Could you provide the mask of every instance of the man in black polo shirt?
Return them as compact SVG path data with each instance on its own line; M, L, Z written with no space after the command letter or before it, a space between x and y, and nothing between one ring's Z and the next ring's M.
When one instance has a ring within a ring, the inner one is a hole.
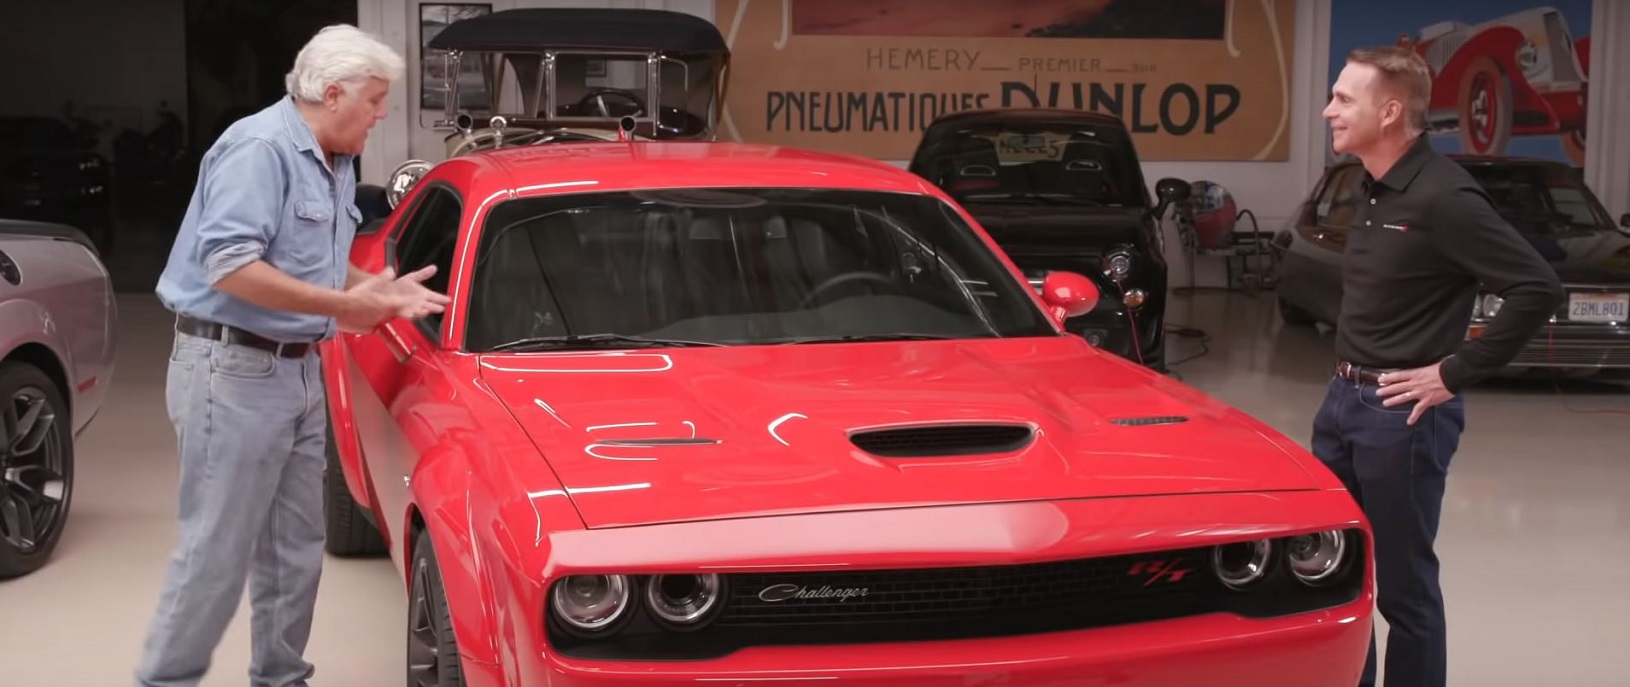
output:
M1462 389L1506 364L1549 319L1564 296L1557 276L1533 247L1496 213L1481 187L1462 167L1433 150L1423 133L1431 83L1425 60L1406 47L1378 47L1350 52L1323 114L1331 128L1334 151L1359 157L1367 171L1360 208L1345 248L1342 303L1337 328L1337 369L1314 423L1312 450L1343 481L1366 513L1374 529L1379 609L1389 626L1385 673L1387 687L1442 686L1446 683L1446 622L1434 547L1447 471L1465 422ZM1504 303L1482 337L1464 340L1478 291L1499 294ZM1373 642L1361 685L1374 685L1376 664Z

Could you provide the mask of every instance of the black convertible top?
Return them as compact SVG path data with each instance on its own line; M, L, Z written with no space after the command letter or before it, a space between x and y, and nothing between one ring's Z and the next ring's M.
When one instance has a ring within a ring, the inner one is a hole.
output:
M680 53L729 52L724 38L713 23L691 14L666 10L578 8L523 8L500 11L450 24L429 42L428 47L443 50L494 51L524 52L551 48L572 49L655 51Z

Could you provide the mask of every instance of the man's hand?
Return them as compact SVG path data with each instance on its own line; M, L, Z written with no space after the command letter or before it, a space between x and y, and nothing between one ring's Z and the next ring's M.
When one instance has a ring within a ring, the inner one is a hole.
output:
M344 314L337 318L341 330L352 333L367 333L389 318L419 319L432 314L443 312L450 299L424 287L421 283L435 274L436 267L429 266L398 278L390 268L361 280L345 292L348 305Z
M436 266L430 265L396 279L391 286L393 292L407 299L407 304L397 310L397 316L406 319L419 319L429 315L443 312L446 306L451 302L449 297L431 290L423 286L423 282L434 276L437 270Z
M1454 395L1447 390L1441 376L1441 361L1426 367L1385 373L1378 380L1380 387L1377 393L1383 399L1383 405L1389 408L1412 400L1416 403L1406 423L1413 426L1427 409L1451 400Z

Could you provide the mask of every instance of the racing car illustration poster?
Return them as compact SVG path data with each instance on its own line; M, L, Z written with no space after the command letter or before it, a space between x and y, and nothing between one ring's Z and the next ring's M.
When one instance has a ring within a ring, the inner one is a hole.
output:
M1487 0L1423 3L1412 0L1337 0L1332 4L1330 78L1332 84L1342 68L1348 51L1361 46L1383 44L1411 45L1424 57L1434 73L1428 124L1436 147L1444 152L1541 157L1580 165L1584 164L1592 0L1556 0L1547 4L1528 0Z

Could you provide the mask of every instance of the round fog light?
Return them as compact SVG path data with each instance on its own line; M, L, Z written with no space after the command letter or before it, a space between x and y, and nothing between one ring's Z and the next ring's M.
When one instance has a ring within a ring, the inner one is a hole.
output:
M1287 557L1291 569L1298 580L1310 584L1317 584L1328 580L1340 571L1346 556L1346 537L1341 531L1325 531L1317 533L1292 537L1287 540Z
M630 605L629 587L627 578L621 575L581 575L567 578L556 584L552 594L551 605L562 622L570 629L578 632L597 633L611 629L625 616Z
M680 627L694 626L702 622L718 607L722 599L720 577L716 574L679 574L675 575L660 575L652 578L646 586L645 600L650 611L656 618L670 625Z
M1233 589L1242 589L1262 579L1268 573L1272 552L1272 542L1266 539L1221 545L1214 548L1212 559L1214 571L1220 581L1225 585Z

